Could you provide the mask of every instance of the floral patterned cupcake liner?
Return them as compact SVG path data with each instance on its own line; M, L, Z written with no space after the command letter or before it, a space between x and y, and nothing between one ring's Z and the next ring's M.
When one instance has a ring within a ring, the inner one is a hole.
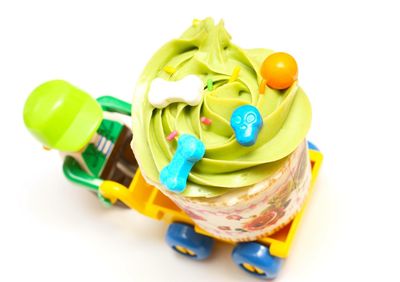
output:
M304 141L289 157L279 170L271 177L253 186L231 192L211 200L203 198L187 198L176 194L166 193L174 202L188 214L199 227L216 237L224 240L235 241L252 241L263 237L275 232L284 226L292 220L301 207L306 197L311 178L311 169L306 142ZM157 187L164 192L163 187Z

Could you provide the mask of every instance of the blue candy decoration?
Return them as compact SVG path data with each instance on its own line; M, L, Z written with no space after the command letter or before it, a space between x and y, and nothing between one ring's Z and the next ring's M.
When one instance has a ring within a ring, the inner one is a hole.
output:
M245 105L237 108L233 113L230 120L231 126L234 130L236 138L239 144L243 146L252 146L256 141L258 134L262 127L263 121L261 116L257 108L251 105Z
M205 147L203 143L198 139L192 135L184 134L179 137L177 149L173 158L169 164L161 170L160 177L160 182L165 186L171 191L175 192L180 193L184 191L186 187L187 179L191 170L195 163L202 159L205 153Z

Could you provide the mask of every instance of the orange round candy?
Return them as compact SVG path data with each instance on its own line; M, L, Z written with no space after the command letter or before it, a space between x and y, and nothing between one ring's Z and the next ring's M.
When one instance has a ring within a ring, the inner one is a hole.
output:
M266 58L262 65L261 70L261 74L264 79L269 87L279 90L289 88L297 79L298 75L298 71L297 64L294 58L290 55L286 53L281 52L277 52L272 54Z

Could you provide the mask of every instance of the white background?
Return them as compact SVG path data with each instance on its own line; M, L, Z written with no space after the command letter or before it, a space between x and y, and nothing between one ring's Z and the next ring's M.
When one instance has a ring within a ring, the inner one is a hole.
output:
M61 162L56 152L45 152L24 128L22 114L24 100L37 85L47 80L58 78L66 79L95 96L110 94L130 101L135 82L150 56L165 42L180 35L191 23L193 18L212 16L216 19L224 18L235 43L245 48L264 47L291 53L299 63L299 81L308 94L313 105L313 124L309 136L325 153L325 160L313 195L292 250L277 281L391 281L398 280L400 193L399 174L399 104L400 48L399 39L400 15L395 1L333 1L329 3L305 1L151 1L0 1L0 69L1 125L0 202L0 281L258 281L239 270L230 259L231 246L218 244L211 258L204 262L190 261L170 251L164 242L165 225L128 210L103 208L92 195L68 182L62 175Z

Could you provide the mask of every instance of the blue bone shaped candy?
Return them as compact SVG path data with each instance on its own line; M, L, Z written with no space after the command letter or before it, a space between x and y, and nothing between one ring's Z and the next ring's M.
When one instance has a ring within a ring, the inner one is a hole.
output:
M191 170L195 163L202 159L205 153L205 147L203 143L198 139L192 135L184 134L179 137L177 149L173 158L169 164L161 170L160 177L160 182L167 188L171 191L178 193L180 193L184 191L186 187L187 179Z
M261 129L263 124L263 120L257 108L251 105L245 105L237 108L233 113L230 120L231 126L234 130L237 142L243 146L252 146L256 141L258 134Z

